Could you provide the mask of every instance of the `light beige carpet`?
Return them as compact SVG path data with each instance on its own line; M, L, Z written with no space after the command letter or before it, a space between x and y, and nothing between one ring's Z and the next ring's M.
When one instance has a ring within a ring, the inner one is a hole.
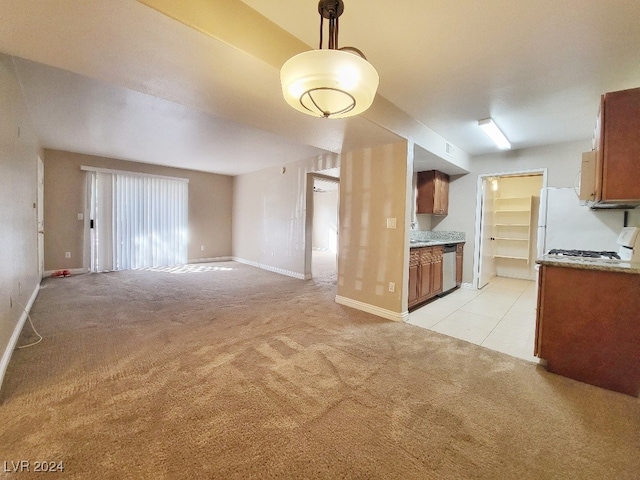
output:
M0 394L0 463L20 460L65 462L63 478L378 479L636 479L640 477L640 404L638 399L552 375L536 365L406 324L391 322L334 303L335 284L329 279L301 281L231 262L190 266L187 273L133 271L45 280L32 310L33 322L45 338L38 346L15 351ZM34 339L27 324L19 343L24 344ZM20 475L0 471L0 476L33 478L33 473Z

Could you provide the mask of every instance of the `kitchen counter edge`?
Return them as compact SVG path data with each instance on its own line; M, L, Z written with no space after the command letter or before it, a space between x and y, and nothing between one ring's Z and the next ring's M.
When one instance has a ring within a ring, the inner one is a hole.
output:
M546 255L536 260L536 264L544 265L571 268L590 270L597 270L615 272L634 274L640 274L640 263L633 263L622 261L615 262L598 259L587 259L579 257L569 257L559 258L555 256Z
M465 240L430 240L432 241L418 242L414 242L410 243L410 249L442 245L447 245L465 243Z

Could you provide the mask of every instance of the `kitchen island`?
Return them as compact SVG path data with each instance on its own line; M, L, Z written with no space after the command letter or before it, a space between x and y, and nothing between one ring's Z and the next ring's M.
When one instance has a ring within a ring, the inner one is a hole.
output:
M640 264L571 257L544 256L536 262L541 265L538 281L538 297L536 325L535 355L544 360L548 371L584 382L637 397L640 393Z

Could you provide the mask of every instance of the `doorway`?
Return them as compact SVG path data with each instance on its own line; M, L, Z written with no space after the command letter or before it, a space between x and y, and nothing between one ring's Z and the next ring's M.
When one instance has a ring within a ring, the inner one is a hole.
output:
M339 180L337 176L329 175L324 173L308 173L307 202L307 226L305 260L305 278L312 278L335 283L337 278L338 229L339 207ZM332 170L330 173L338 175L339 173Z
M494 277L501 277L528 280L534 280L536 275L535 267L539 200L540 191L546 184L546 169L541 169L480 175L478 179L478 188L476 234L476 252L474 262L474 284L477 289L484 288Z
M39 277L41 280L44 276L44 165L42 159L38 155L37 164L37 237L38 259L38 265Z

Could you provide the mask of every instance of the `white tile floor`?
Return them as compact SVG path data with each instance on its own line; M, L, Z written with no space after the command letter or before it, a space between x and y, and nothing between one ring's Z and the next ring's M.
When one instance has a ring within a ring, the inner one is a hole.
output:
M480 290L459 289L410 313L408 323L467 341L494 350L537 363L538 359L533 354L535 331L535 315L537 292L537 282L500 277L494 277L487 286Z

